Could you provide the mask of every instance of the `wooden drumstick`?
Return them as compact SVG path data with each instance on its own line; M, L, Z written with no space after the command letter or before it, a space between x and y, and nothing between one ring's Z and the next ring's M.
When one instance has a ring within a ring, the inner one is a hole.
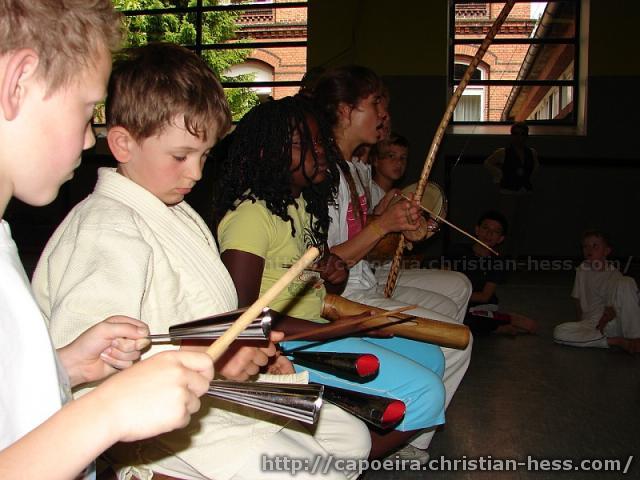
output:
M206 353L216 362L224 352L243 330L249 325L261 314L262 310L266 307L307 267L314 261L319 254L319 250L315 247L311 247L294 265L265 292L263 296L257 299L230 327L227 331L209 346Z
M442 222L448 225L481 245L497 256L500 254L483 242L472 235L468 233L454 224L441 217L419 203L418 205L421 209L427 212L431 216L437 220ZM403 194L398 192L397 196L398 195L406 200L411 202L412 200Z
M415 305L409 305L390 311L386 311L372 316L356 319L352 319L343 321L338 324L326 325L295 334L285 337L282 342L307 338L312 335L319 334L341 329L347 326L356 326L368 321L386 317L391 317L397 314L418 307ZM343 333L350 334L360 331L358 329ZM397 319L397 321L407 321L408 319L404 318L402 319ZM366 329L370 329L372 327L367 326ZM381 326L374 328L383 328ZM394 322L395 321L391 321L390 324Z

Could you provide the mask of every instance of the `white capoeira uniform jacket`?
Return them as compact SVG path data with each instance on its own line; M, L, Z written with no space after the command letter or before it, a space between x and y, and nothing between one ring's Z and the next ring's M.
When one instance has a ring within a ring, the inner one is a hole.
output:
M58 347L66 345L88 328L112 315L124 315L140 319L149 325L151 333L166 333L171 325L235 309L237 298L233 282L219 257L215 242L203 219L185 202L169 207L145 189L111 169L101 168L94 192L71 211L49 241L39 261L32 281L37 301L48 321L53 342ZM149 479L152 471L185 478L224 480L234 478L288 478L288 473L260 472L260 455L278 450L293 455L327 454L324 449L342 455L367 456L369 446L365 428L358 420L336 408L324 408L314 437L306 433L283 427L286 422L271 416L203 397L203 407L187 427L152 439L112 449L110 456L125 467L119 473L120 477ZM170 345L153 345L146 355L177 347ZM338 440L335 430L350 440ZM322 442L325 434L332 442Z

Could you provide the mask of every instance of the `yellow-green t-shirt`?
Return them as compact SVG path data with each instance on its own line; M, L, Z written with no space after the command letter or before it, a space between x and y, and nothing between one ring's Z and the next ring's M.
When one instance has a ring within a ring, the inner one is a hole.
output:
M310 215L305 211L306 203L300 196L294 205L288 206L288 213L293 220L296 233L293 238L290 223L271 213L267 208L264 201L244 201L233 211L227 213L217 228L220 253L230 249L248 252L264 259L265 265L260 290L261 295L283 275L287 268L282 266L292 264L300 258L312 243L309 233ZM314 272L302 272L269 306L275 310L294 317L320 322L327 322L320 316L326 290L319 282L319 275Z

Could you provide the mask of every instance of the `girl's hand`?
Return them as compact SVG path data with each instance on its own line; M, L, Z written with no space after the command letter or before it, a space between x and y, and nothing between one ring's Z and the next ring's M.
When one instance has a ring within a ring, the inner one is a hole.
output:
M284 332L272 331L269 342L265 342L266 346L262 347L256 347L254 342L247 342L240 340L235 340L216 363L215 367L219 374L230 380L239 381L244 381L253 376L258 374L262 367L266 366L269 362L270 358L276 355L276 348L273 342L277 342L284 338ZM187 351L192 351L205 352L208 347L210 342L197 342L183 342L181 349Z
M128 368L140 358L141 353L151 342L146 338L149 333L148 327L141 321L123 316L112 316L88 329L68 345L58 350L59 357L69 376L72 386L84 383L101 380L120 370Z
M440 227L440 223L434 219L432 218L427 219L427 224L426 228L428 232L428 235L432 235L439 231Z
M322 258L318 263L317 266L321 271L320 277L326 282L333 285L340 285L346 282L348 278L349 272L347 264L337 254L329 253Z
M393 232L414 231L419 228L419 219L421 216L421 210L415 200L410 201L403 200L391 204L377 219L381 228L387 233Z

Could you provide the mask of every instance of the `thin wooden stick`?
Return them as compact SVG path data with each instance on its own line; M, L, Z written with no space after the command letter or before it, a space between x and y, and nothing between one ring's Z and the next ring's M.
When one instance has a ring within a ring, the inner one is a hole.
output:
M300 259L259 298L236 320L224 334L211 344L206 353L216 362L224 352L243 330L249 325L259 316L263 309L269 305L304 269L312 263L319 254L319 250L312 246Z
M391 311L387 311L371 316L363 318L347 320L343 321L338 324L328 325L324 324L324 325L304 332L300 332L286 337L281 341L288 341L307 338L312 335L319 334L341 329L347 326L356 326L362 323L375 319L387 317L391 317L399 313L412 309L417 308L417 305L409 305ZM352 333L360 330L356 330L344 333ZM398 321L405 321L408 319L398 319Z
M437 220L442 222L448 225L481 245L497 256L499 256L499 253L477 238L460 228L455 225L444 218L436 214L429 209L420 204L418 204L419 207L430 215ZM411 202L412 200L400 192L398 195L407 200Z

